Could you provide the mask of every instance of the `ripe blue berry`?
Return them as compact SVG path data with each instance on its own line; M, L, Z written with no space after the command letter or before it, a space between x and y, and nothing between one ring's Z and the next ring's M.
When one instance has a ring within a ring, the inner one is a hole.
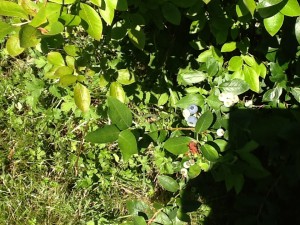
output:
M197 105L190 105L188 108L188 109L190 113L190 114L194 114L198 112L198 108Z
M187 118L187 122L189 126L194 127L195 127L198 119L194 116L190 116Z

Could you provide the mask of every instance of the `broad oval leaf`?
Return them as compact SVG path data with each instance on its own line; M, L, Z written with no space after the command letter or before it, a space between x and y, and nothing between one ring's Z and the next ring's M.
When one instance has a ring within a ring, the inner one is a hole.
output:
M259 80L259 76L253 68L246 65L244 65L243 73L244 73L245 80L248 84L251 90L257 93L259 92L260 88Z
M20 46L20 41L18 36L17 36L14 35L9 37L6 43L6 47L7 51L9 54L9 55L14 57L22 53L25 49L21 47Z
M243 2L247 8L250 12L253 17L256 8L256 4L254 0L243 0Z
M159 184L166 190L171 192L175 192L179 190L179 185L172 177L164 175L158 175L157 178Z
M263 0L259 2L257 6L257 9L261 17L266 18L270 17L278 13L284 7L287 2L286 0Z
M138 153L137 144L137 143L136 139L134 135L131 131L127 129L128 130L122 130L124 131L120 132L118 139L118 144L122 154L124 160L126 161L134 154Z
M103 28L101 19L98 13L90 6L84 3L80 3L80 7L81 9L79 12L79 16L87 23L88 27L86 30L90 36L99 41L101 41L100 40L102 36L102 30Z
M40 38L41 34L39 30L38 29L34 27L29 25L25 25L24 27L23 25L19 33L20 42L20 46L24 48L35 47L39 42L40 44L41 39Z
M114 125L105 125L105 126L94 131L88 133L85 138L86 141L94 143L107 143L117 141L120 133L120 130Z
M66 87L72 84L76 83L76 82L78 78L79 77L71 74L69 75L65 75L60 78L59 82L62 86Z
M236 48L236 42L229 42L227 43L226 43L222 46L221 51L222 52L231 52L235 50Z
M214 143L218 145L217 146L219 147L220 152L224 152L226 150L228 143L226 140L221 139L218 139L214 140Z
M77 83L74 88L74 98L76 106L82 111L85 112L87 112L89 109L91 101L90 93L88 89L88 88L83 85L79 83Z
M207 79L207 74L201 71L195 70L180 70L178 74L178 75L177 79L179 84L187 85L196 84L194 83L199 83Z
M117 99L123 103L124 103L126 99L126 95L124 90L121 84L117 82L112 82L110 85L109 93L110 95L111 96Z
M135 82L135 78L134 74L127 69L121 69L119 70L118 71L118 75L117 80L120 84L127 85L131 84Z
M179 25L181 21L181 14L178 8L173 4L169 2L165 3L164 3L162 7L162 13L166 20L171 23L175 25Z
M212 162L214 162L218 160L219 156L217 151L213 146L208 144L203 144L205 145L201 146L201 150L203 154L204 157L208 160Z
M9 1L0 1L0 15L3 16L7 16L18 17L24 19L28 19L28 15L25 10L21 6L16 3Z
M201 115L196 124L195 131L198 133L200 133L207 130L212 124L214 119L214 117L212 113L213 112L207 111Z
M65 64L64 60L62 56L59 52L50 52L49 54L48 52L47 58L48 62L54 65L59 66L64 66Z
M111 25L114 18L115 11L115 7L114 4L111 3L114 1L109 0L105 0L105 4L101 5L100 10L100 14L104 21L109 25ZM103 5L103 9L102 7Z
M280 12L269 18L265 18L263 21L265 27L268 33L272 36L273 36L279 31L283 24L284 20L284 15Z
M120 130L124 130L130 127L132 123L132 114L129 108L124 104L117 99L113 97L109 96L108 99L108 113L110 120L111 118L112 123L117 125L117 126Z
M244 80L238 79L232 79L232 80L225 82L220 85L220 88L225 92L232 93L236 95L240 95L249 90L249 85Z
M280 11L283 15L292 17L296 16L300 16L300 9L299 2L296 0L288 0L287 4L285 5L281 11Z
M164 144L164 148L168 151L175 155L178 155L186 153L189 150L188 146L189 142L193 140L192 138L188 137L175 137L173 138L169 138Z
M200 94L190 94L186 96L179 100L176 104L177 107L182 108L186 108L191 105L203 106L205 101L204 102L204 97Z
M228 70L233 71L237 71L241 69L243 64L243 60L242 57L238 56L233 56L229 61L228 66Z

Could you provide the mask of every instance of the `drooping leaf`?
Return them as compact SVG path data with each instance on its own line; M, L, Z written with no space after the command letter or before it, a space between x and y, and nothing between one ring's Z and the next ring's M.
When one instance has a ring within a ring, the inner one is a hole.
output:
M298 17L295 24L295 32L296 38L300 46L300 17Z
M254 0L243 0L243 2L247 8L250 12L253 17L256 8L256 4Z
M41 35L39 30L34 27L29 25L25 25L24 27L23 25L19 33L20 42L20 46L24 48L34 47L41 41L40 38Z
M18 17L24 19L28 19L28 15L21 5L19 5L16 3L9 1L0 1L0 15L3 16L7 16Z
M242 57L238 56L236 56L232 57L229 61L228 66L228 70L232 71L236 71L240 70L243 64L243 60Z
M246 65L244 65L243 73L244 73L245 80L248 84L251 90L257 93L259 92L260 88L259 80L259 76L253 68Z
M109 0L105 0L105 4L101 5L100 12L100 14L101 16L108 25L111 25L114 17L115 12L115 8L114 4L111 3L114 1Z
M119 82L112 82L110 85L109 91L109 95L117 99L123 103L125 103L126 97L125 91L124 90L122 86Z
M145 34L142 29L139 30L135 29L131 29L130 31L129 29L128 36L129 38L134 45L138 48L142 50L144 48L145 44Z
M299 1L297 0L288 0L286 4L281 10L282 11L280 11L283 15L292 17L299 16L300 16L300 10Z
M178 8L173 4L169 2L167 2L162 5L162 13L166 20L171 23L175 25L179 25L181 21L181 14Z
M120 130L114 125L105 125L105 126L94 131L88 133L85 138L86 141L94 143L107 143L117 141L120 133Z
M186 153L189 150L188 146L189 142L193 140L192 138L188 137L175 137L173 138L169 138L164 144L164 148L168 151L175 155L178 155Z
M87 31L90 36L99 41L101 41L100 40L102 36L102 31L103 27L102 26L102 22L100 17L98 13L90 6L84 3L80 3L80 7L81 9L79 12L79 16L86 22L88 26Z
M129 108L124 104L117 99L113 97L109 96L107 100L108 106L108 113L110 120L111 118L112 123L117 125L117 126L120 130L124 130L130 127L132 123L132 114Z
M270 17L278 13L284 7L287 2L286 0L261 0L257 5L257 9L261 17L266 18Z
M239 79L232 79L232 80L225 82L223 82L220 86L220 87L223 91L228 93L232 93L236 95L240 95L249 90L249 86L248 83L243 80Z
M20 41L18 36L14 35L9 37L6 43L6 47L7 51L9 54L9 55L14 57L22 53L25 49L21 47L20 46Z
M134 154L138 153L137 144L136 139L134 135L131 131L127 129L120 132L118 139L118 144L122 154L124 160L126 161Z
M214 117L212 113L213 112L207 111L201 115L196 124L195 131L198 133L200 133L207 130L212 124L214 119Z
M135 78L134 74L127 69L121 69L119 70L118 71L118 75L117 80L120 84L127 85L131 84L135 82Z
M88 89L88 88L83 85L79 83L77 83L74 88L74 98L76 106L82 111L85 112L87 112L89 109L91 101L90 93Z
M191 94L187 95L181 99L176 103L176 106L182 108L186 108L191 105L197 105L201 107L203 104L204 106L204 97L200 94Z
M177 79L179 84L187 85L196 84L194 83L199 83L207 79L207 74L201 71L195 70L180 70L178 74L178 75Z
M265 27L268 33L272 36L273 36L279 31L283 24L284 19L284 15L280 12L271 17L265 18L263 21Z
M281 95L282 93L282 89L281 87L278 87L271 89L267 91L266 92L263 96L263 101L266 102L277 101Z
M179 185L172 177L164 175L161 175L157 176L158 183L166 190L171 192L175 192L179 190Z
M208 144L203 144L205 145L201 146L201 150L203 154L204 157L208 160L214 162L218 160L219 156L217 151L212 145Z

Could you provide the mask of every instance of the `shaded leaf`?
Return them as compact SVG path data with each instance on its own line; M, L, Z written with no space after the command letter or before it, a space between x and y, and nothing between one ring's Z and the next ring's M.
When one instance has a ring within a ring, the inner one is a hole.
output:
M300 44L300 17L298 17L295 24L295 32L296 38L298 42L299 46Z
M166 20L175 25L179 25L181 21L181 14L178 8L173 4L169 2L167 2L163 4L162 9L162 13Z
M208 160L214 162L218 160L219 156L217 151L213 146L208 144L203 144L205 145L201 146L201 150L203 154L204 157Z
M85 138L86 141L94 143L107 143L116 141L118 139L120 132L120 130L114 125L105 125L105 126L94 131L88 133Z
M117 126L120 130L124 130L130 127L132 123L132 115L130 109L124 104L117 99L109 96L107 100L108 104L108 113L110 120L111 118L112 123L117 125Z
M147 225L146 221L145 221L144 217L140 216L136 216L134 217L133 218L133 224L136 225Z
M119 133L118 142L118 144L122 154L124 160L126 161L134 154L138 153L137 144L136 139L133 133L129 130L123 130L123 131Z
M256 8L256 4L254 0L243 0L243 2L247 8L250 12L253 17Z
M201 132L205 131L212 125L214 117L212 113L213 112L207 111L201 115L196 124L195 130L197 133L201 133Z
M9 24L5 23L1 21L0 22L0 28L1 26L0 33L0 40L2 39L8 34L14 30L14 27Z
M175 192L179 190L179 184L171 177L164 175L158 175L157 178L159 184L166 190L171 192Z
M284 7L287 2L286 0L261 0L257 5L257 9L262 18L266 18L270 17L278 13Z
M295 88L291 88L291 92L295 99L300 103L300 88L298 87L293 87Z
M145 33L140 29L141 30L132 29L128 32L128 36L133 44L138 48L141 49L143 49L145 45Z
M201 71L197 70L180 70L178 74L178 75L177 79L179 84L187 85L196 84L194 83L199 83L207 79L207 74Z

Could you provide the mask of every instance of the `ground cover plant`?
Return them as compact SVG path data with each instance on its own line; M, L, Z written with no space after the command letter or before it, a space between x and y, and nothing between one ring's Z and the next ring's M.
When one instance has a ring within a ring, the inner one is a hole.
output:
M300 94L299 80L300 72L300 8L298 0L229 0L192 0L188 1L170 0L90 0L8 1L0 0L1 78L1 146L1 224L225 224L272 224L299 223L297 201L300 184L299 110Z

